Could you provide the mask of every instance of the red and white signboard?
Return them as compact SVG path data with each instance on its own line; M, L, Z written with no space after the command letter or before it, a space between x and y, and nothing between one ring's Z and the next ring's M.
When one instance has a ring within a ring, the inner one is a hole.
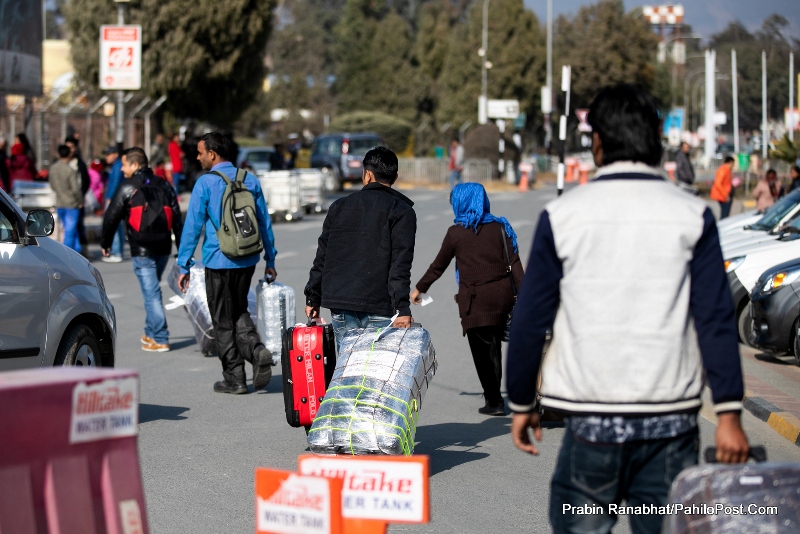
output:
M259 468L255 471L256 501L256 534L338 534L342 533L340 508L342 480L298 475L290 472Z
M138 430L139 389L138 378L129 376L128 378L104 380L93 384L79 383L73 388L70 430L70 443L80 443L118 437L135 436Z
M341 509L346 531L351 520L370 520L395 523L429 523L429 469L427 456L389 457L378 459L367 457L329 457L305 455L298 458L298 472L302 474L342 479Z
M576 109L575 112L579 120L578 131L587 133L592 131L592 129L588 122L589 109Z
M100 32L100 58L99 85L101 90L141 90L142 35L141 25L128 25L118 26L102 25Z

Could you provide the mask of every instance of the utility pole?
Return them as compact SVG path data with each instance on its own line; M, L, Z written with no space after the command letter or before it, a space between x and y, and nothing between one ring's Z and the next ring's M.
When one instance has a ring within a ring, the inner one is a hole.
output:
M116 142L120 151L123 147L125 134L124 127L125 109L124 91L121 90L116 93L116 117L115 128L116 132L115 137ZM115 0L117 3L117 9L118 19L117 24L122 27L125 23L125 5L128 0Z
M565 177L565 157L567 126L567 118L569 114L570 97L571 89L571 66L566 65L562 67L562 83L561 87L562 91L566 92L566 103L564 113L560 118L559 133L560 144L559 147L559 160L557 176L557 183L558 197L563 193Z
M765 162L768 156L768 134L769 130L767 122L767 80L766 63L767 65L766 51L762 49L762 157Z
M794 129L797 124L797 116L794 112L794 54L790 52L789 83L789 103L790 117L789 138L792 142L794 139Z
M706 85L705 102L705 167L709 168L716 152L716 128L714 123L715 107L715 98L716 92L715 88L716 74L716 54L715 50L707 50L705 54L706 69L705 76Z
M484 0L483 5L482 34L482 46L478 53L481 58L481 96L479 99L479 110L478 119L479 124L485 124L488 122L487 111L487 77L488 55L488 10L489 0Z
M732 88L733 111L734 151L738 154L740 149L739 126L738 103L738 75L736 50L732 48L731 55L731 66Z
M542 109L544 113L545 137L545 145L549 154L551 148L552 138L552 89L553 85L552 74L552 56L553 34L552 0L547 0L547 38L546 36L547 50L546 83L546 91L542 91Z

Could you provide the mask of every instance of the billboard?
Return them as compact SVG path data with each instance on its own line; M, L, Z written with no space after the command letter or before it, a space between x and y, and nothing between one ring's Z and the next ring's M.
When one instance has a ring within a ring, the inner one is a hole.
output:
M131 25L115 26L105 25L101 27L100 44L100 58L99 85L101 90L141 90L142 33L140 25Z
M27 0L0 0L0 59L0 91L12 94L35 96L42 95L42 45L43 35L42 2Z

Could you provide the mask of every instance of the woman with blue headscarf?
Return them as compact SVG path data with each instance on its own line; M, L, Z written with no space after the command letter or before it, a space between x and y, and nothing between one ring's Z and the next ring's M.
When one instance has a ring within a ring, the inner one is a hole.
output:
M450 197L455 216L454 225L449 228L437 256L410 296L414 305L421 302L420 293L426 293L434 282L439 279L455 256L456 262L456 278L458 285L457 301L463 332L467 337L478 376L484 391L485 405L477 411L486 415L505 415L505 405L501 394L502 364L501 342L508 315L513 307L515 297L511 281L518 290L523 277L523 269L519 258L516 235L506 218L491 215L488 197L483 186L477 183L463 183L455 186Z

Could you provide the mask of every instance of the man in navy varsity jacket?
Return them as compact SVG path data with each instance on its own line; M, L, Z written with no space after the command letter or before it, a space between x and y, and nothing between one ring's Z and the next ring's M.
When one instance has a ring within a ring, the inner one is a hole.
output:
M534 407L537 395L537 378L541 370L541 406L566 414L567 427L551 486L550 519L554 532L609 533L617 520L609 504L665 506L671 481L684 468L698 463L699 439L697 416L706 377L710 386L718 419L716 434L717 461L733 463L745 462L750 448L740 423L743 383L732 299L725 273L714 217L706 204L673 186L657 168L662 154L658 113L652 97L639 87L622 85L602 90L590 108L589 121L593 129L593 157L599 169L593 182L549 203L540 216L527 269L514 314L507 360L507 385L510 407L514 412L511 437L518 448L533 455L539 454L529 436L529 427L537 441L541 440L540 418ZM661 532L662 515L630 515L633 533ZM554 336L546 357L541 358L546 332L550 327ZM596 514L584 515L569 512L585 505Z

